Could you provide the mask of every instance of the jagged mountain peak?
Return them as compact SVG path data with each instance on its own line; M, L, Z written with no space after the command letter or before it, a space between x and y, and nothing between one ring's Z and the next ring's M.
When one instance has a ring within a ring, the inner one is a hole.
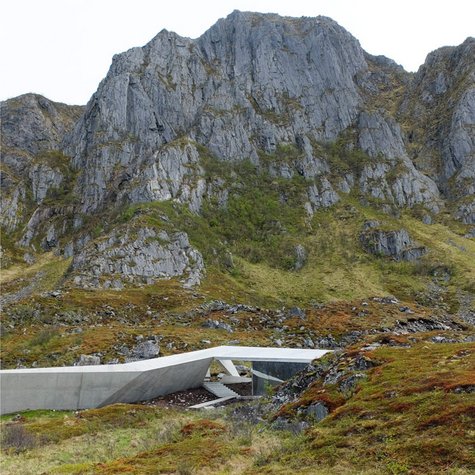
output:
M422 67L429 67L438 61L445 59L450 59L455 66L466 55L466 59L473 62L473 48L475 48L475 37L467 37L460 45L452 46L443 46L431 52L429 52Z
M386 59L373 58L365 53L356 39L334 21L324 17L295 19L276 15L235 12L221 20L195 41L164 31L142 48L134 48L116 57L107 76L101 84L71 139L68 151L74 158L75 165L84 171L80 177L80 189L90 196L83 201L85 211L102 208L107 200L107 184L114 180L111 167L103 167L112 161L133 168L126 175L134 177L167 145L182 137L207 148L211 154L222 160L249 160L258 164L261 153L274 154L279 144L290 144L301 150L303 160L292 164L293 172L314 178L330 167L317 152L314 144L335 141L346 130L354 135L350 146L358 146L371 156L381 155L403 161L409 175L395 187L386 184L378 190L369 190L374 195L401 204L429 203L428 208L436 209L437 189L415 170L404 150L404 139L386 103L382 100L375 111L372 96L377 96L393 74L404 74ZM139 192L132 195L121 194L123 200L142 201L158 198L157 193ZM118 141L126 146L111 152L109 143ZM366 169L367 178L385 172ZM328 187L333 196L337 196L334 184ZM347 176L344 181L353 183L357 177ZM191 208L198 209L200 204L196 201ZM371 68L382 70L377 75Z

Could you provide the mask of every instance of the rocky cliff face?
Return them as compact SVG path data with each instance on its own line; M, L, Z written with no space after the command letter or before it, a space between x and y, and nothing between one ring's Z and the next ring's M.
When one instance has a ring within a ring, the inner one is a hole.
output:
M401 105L401 120L407 123L407 147L413 160L420 169L434 180L445 197L454 204L456 214L463 222L470 223L475 222L475 88L475 38L469 38L458 47L446 47L435 51L430 54L415 76Z
M80 117L84 108L80 106L71 106L53 102L39 95L27 94L1 103L1 173L0 184L1 188L0 211L2 227L11 232L17 229L19 225L29 218L36 205L40 205L51 189L57 189L64 181L69 161L60 151L63 138L73 127Z
M434 211L438 211L438 190L435 183L415 168L406 151L403 134L388 108L374 107L374 99L395 75L399 81L407 81L406 74L388 61L366 55L357 40L332 20L324 17L295 19L268 15L235 12L222 20L197 40L189 40L163 30L144 48L135 48L115 57L109 73L87 106L86 112L69 138L68 152L81 172L78 182L83 212L99 211L109 201L145 201L175 198L183 194L180 185L186 185L185 198L197 210L205 189L199 178L191 189L182 167L197 163L196 143L221 160L248 160L262 164L262 154L273 155L280 144L290 144L299 148L299 156L284 167L274 166L273 171L284 176L300 174L315 182L309 186L311 201L331 204L336 200L337 188L347 191L356 188L374 197L401 206L411 206L421 203ZM339 179L327 181L331 165L318 144L335 142L343 139L345 149L360 148L371 158L358 174L352 171ZM156 183L171 176L176 180L173 192ZM333 197L329 200L314 194L320 187ZM400 169L399 175L388 177L396 164ZM157 171L163 162L169 169L164 174ZM184 138L189 141L187 151L182 145Z
M112 224L112 215L129 204L171 200L186 205L195 215L211 205L225 208L229 198L241 192L236 172L224 174L227 164L244 167L250 163L261 173L289 183L300 180L301 188L297 203L310 216L349 195L393 213L402 208L423 208L425 215L436 214L447 204L461 222L474 223L475 164L474 160L475 80L475 41L469 38L457 48L443 48L432 53L416 75L411 75L387 58L367 55L353 36L329 18L290 18L269 14L233 12L194 41L164 30L142 48L135 48L114 57L109 71L84 110L53 103L39 96L29 95L2 103L2 228L16 233L19 245L27 247L38 241L44 249L63 247L68 255L74 254L77 270L98 254L83 248L92 238L91 228L99 220ZM168 236L169 245L153 250L155 256L174 246L175 238ZM118 274L120 268L104 263L95 267ZM186 258L173 268L179 269L191 271ZM159 265L152 273L156 278L163 270ZM108 260L114 252L106 246ZM209 160L216 162L210 174ZM137 247L133 236L128 244ZM110 229L108 236L116 243ZM286 201L285 191L279 199Z

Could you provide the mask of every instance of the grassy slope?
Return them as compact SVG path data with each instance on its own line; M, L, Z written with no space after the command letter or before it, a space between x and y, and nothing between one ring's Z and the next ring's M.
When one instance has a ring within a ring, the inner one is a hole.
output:
M188 230L192 242L203 251L208 264L206 278L199 289L187 292L174 280L162 281L150 286L128 288L122 291L104 290L91 291L70 288L60 297L39 296L42 291L55 288L67 270L70 261L49 254L41 256L33 267L15 266L2 272L2 290L14 291L33 282L32 293L16 304L11 317L8 310L3 317L6 332L2 338L1 354L4 364L10 367L18 362L28 365L36 361L38 365L71 364L81 353L102 352L107 360L115 357L113 346L119 343L132 344L137 335L159 334L163 337L162 352L170 341L176 342L175 351L204 347L200 340L210 340L214 345L236 340L250 344L270 344L273 330L258 332L243 327L235 334L200 328L201 320L180 323L173 318L175 314L192 310L205 301L214 299L257 305L266 308L295 305L308 307L315 302L355 301L377 295L393 294L407 302L417 300L429 305L424 296L428 287L436 283L448 311L458 311L458 295L462 290L472 295L475 278L475 241L464 238L444 224L425 225L407 214L397 219L359 205L349 198L347 202L316 214L304 232L298 229L292 237L308 249L308 261L301 271L289 270L264 258L251 261L247 253L237 248L243 242L223 244L219 229L212 230L204 219L170 203L136 206L128 210L127 223L161 227L170 226L170 221L164 221L159 217L166 214ZM378 219L386 229L407 228L413 239L428 247L429 253L418 263L398 262L365 254L357 238L366 219ZM234 251L234 267L228 270L220 261L229 247ZM67 315L72 312L89 321L81 333L74 333L82 324ZM444 278L434 277L440 269L444 269ZM312 331L322 330L317 321ZM106 307L110 307L115 313L108 316ZM257 237L258 250L263 246ZM256 243L250 240L247 249ZM12 321L14 328L6 326Z
M475 241L462 237L443 224L426 225L408 215L398 219L385 216L367 208L352 206L352 216L347 216L347 205L338 205L332 209L318 213L312 220L311 231L292 237L308 250L308 261L301 271L288 270L270 262L266 258L254 260L234 254L234 268L229 271L213 259L213 250L223 248L222 241L216 233L204 232L206 225L200 217L189 216L188 226L192 241L200 249L204 248L208 263L208 273L200 291L216 298L272 305L296 303L307 304L312 301L346 300L390 293L406 299L413 299L417 292L424 290L432 277L431 272L440 267L446 268L451 274L451 280L443 284L449 294L461 289L473 292L475 277ZM428 247L430 252L417 264L397 262L368 255L361 248L358 240L363 220L377 218L386 226L393 229L406 228L413 239ZM32 266L18 265L2 271L1 282L4 291L12 289L41 272L35 291L54 289L69 265L69 261L48 254L39 257L38 262ZM135 225L154 223L153 212L149 210L149 214L134 221ZM105 302L112 292L98 291L97 296L102 295ZM158 219L155 226L162 226ZM168 284L164 283L162 288L166 289ZM250 241L248 247L256 243Z
M475 241L461 237L464 230L441 222L427 226L407 212L397 219L371 208L365 207L349 196L330 209L317 212L310 220L295 210L293 203L277 207L276 197L271 191L270 196L262 197L263 202L270 202L268 215L260 222L261 211L252 210L253 194L236 199L228 216L222 210L206 209L203 217L194 215L182 207L167 202L132 206L126 213L126 221L135 215L133 225L152 225L160 228L173 226L187 231L193 244L204 253L209 275L201 290L228 300L237 300L269 306L360 298L388 293L410 300L426 289L437 269L447 269L451 279L441 284L450 299L459 289L473 292L475 279ZM369 219L377 219L385 229L407 229L414 240L428 248L430 252L417 263L398 262L369 255L360 247L359 238L363 223ZM303 245L308 253L308 261L301 271L293 271L294 249L297 244ZM233 258L233 267L226 266L225 261L231 251ZM272 230L267 223L279 222ZM163 222L162 215L167 215L171 221Z

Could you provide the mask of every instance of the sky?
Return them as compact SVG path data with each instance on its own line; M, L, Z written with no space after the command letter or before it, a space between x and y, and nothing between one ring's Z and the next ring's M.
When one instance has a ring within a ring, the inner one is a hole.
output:
M133 47L144 45L164 28L190 38L198 37L220 18L225 17L234 10L268 12L297 17L323 15L331 17L356 37L367 52L377 55L382 54L402 65L409 71L416 71L430 51L442 46L461 44L468 36L475 36L475 0L469 0L285 0L97 0L0 0L0 100L31 92L39 93L55 101L71 104L85 104L96 89L100 81L107 73L113 55Z

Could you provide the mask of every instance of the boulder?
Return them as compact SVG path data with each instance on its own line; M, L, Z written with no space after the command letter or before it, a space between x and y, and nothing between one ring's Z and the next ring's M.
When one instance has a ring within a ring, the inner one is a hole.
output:
M319 421L323 420L329 413L329 411L327 407L322 403L321 402L317 402L317 403L311 405L307 407L306 411L306 415L310 418L318 422Z
M85 355L83 353L75 364L77 366L81 366L100 365L101 363L101 359L99 356L95 355Z

